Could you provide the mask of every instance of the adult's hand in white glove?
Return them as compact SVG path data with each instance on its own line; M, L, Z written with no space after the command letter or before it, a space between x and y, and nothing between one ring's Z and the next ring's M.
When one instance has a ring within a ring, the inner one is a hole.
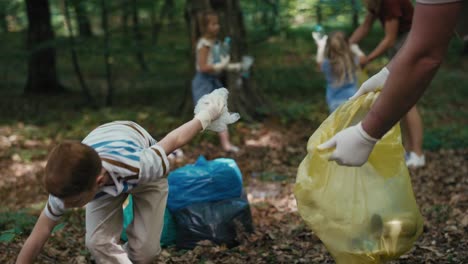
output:
M346 128L338 133L329 140L316 147L320 150L329 149L335 147L335 150L329 158L330 161L336 161L339 165L352 166L361 166L366 162L375 145L378 140L368 135L362 127L361 122L356 125Z
M389 72L386 66L381 71L371 77L366 81L362 84L358 91L351 97L349 99L351 100L356 98L366 93L375 91L378 89L384 88L383 87L388 77L389 73Z
M228 90L225 88L221 88L215 90L209 94L205 95L199 99L195 107L194 113L196 119L200 120L203 130L207 129L219 132L223 131L227 128L227 124L235 123L240 117L238 113L229 113L227 108Z
M213 64L213 68L216 73L218 73L225 69L229 63L230 61L230 56L228 55L226 56L221 56L220 61L220 62Z

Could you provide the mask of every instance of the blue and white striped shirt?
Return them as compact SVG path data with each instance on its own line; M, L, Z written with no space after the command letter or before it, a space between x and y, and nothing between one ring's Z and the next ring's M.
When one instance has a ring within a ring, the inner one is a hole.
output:
M82 142L96 150L102 161L102 165L111 177L113 184L103 186L96 195L94 199L109 195L115 197L123 193L127 193L137 185L155 181L167 175L169 168L169 162L165 152L156 142L146 130L134 122L128 121L115 121L100 126L91 132ZM44 210L46 215L51 219L57 221L65 210L64 204L62 200L50 194L48 201Z

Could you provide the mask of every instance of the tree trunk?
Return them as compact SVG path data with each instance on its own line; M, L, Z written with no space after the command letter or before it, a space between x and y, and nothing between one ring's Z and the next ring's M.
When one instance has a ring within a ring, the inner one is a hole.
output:
M122 11L121 22L125 36L128 32L128 21L130 16L129 7L128 9L129 0L121 0L121 9Z
M137 4L137 0L133 0L132 3L132 13L133 23L134 43L134 47L135 54L137 61L140 65L141 69L144 71L148 71L148 68L146 64L141 46L142 40L143 40L143 36L140 31L139 26L139 20Z
M72 0L72 4L74 9L75 10L78 24L79 35L83 37L91 37L92 33L91 24L87 14L87 11L84 5L83 6L83 1L79 0Z
M26 93L36 93L47 94L63 92L64 90L63 86L59 84L56 69L56 54L55 49L53 46L54 38L54 34L51 26L49 4L48 0L26 0L26 5L29 27L28 25L27 43L30 54L28 64L28 75L25 90Z
M357 0L351 0L352 16L352 22L353 28L357 28L359 25L359 12L358 7L356 1Z
M242 13L240 7L239 0L187 0L186 5L186 17L188 25L192 47L192 61L191 65L194 65L196 40L199 35L200 29L197 18L201 12L207 9L215 10L219 15L221 29L219 37L221 40L226 36L231 37L231 62L239 62L243 55L247 54L246 32L244 25ZM239 112L244 120L251 120L259 117L257 110L260 107L265 105L265 101L262 95L258 93L253 81L248 78L243 78L238 72L229 72L224 84L230 92L230 110ZM192 94L190 92L185 94Z
M153 3L151 16L152 30L152 44L155 45L157 41L160 31L164 23L164 20L167 16L168 24L172 24L174 21L174 1L172 0L164 0L163 6L162 7L159 13L159 16L156 15L157 12L156 7L156 3L155 1L151 2Z
M64 0L64 6L65 22L69 31L69 37L71 49L72 60L75 71L76 74L83 92L84 97L87 103L92 106L94 107L96 106L93 98L91 95L82 75L78 61L78 58L75 47L75 41L74 36L73 29L71 25L70 18L68 2L68 0Z
M0 5L0 30L3 32L8 32L7 14L6 10L7 6L7 3L5 2L1 2Z
M316 9L316 14L317 24L321 25L322 21L322 10L320 5L319 3L315 5Z
M110 106L112 105L113 93L113 88L111 76L110 52L109 41L109 35L108 20L106 0L101 0L101 17L102 27L104 31L104 55L106 71L107 88L106 105L106 106Z

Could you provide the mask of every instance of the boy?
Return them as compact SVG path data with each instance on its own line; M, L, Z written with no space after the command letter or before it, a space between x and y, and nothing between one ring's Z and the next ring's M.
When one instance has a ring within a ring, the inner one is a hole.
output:
M196 106L194 119L175 129L158 142L151 137L149 133L136 123L128 121L117 121L100 126L91 132L82 142L64 142L55 147L50 153L45 170L45 187L50 194L47 204L29 237L26 241L17 259L18 264L32 263L39 253L66 208L86 206L86 245L98 263L150 263L160 251L159 244L168 190L166 175L169 170L169 164L166 154L186 144L200 131L213 128L212 121L226 125L238 121L238 114L227 114L227 90L222 88L202 97ZM134 220L127 229L128 243L120 246L119 241L123 221L122 204L130 192L133 196L134 206Z

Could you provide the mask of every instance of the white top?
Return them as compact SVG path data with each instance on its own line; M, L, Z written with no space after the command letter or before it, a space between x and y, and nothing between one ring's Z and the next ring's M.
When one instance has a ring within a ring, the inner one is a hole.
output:
M207 64L212 65L214 64L214 60L212 52L212 48L214 45L214 41L213 41L203 37L199 39L196 46L196 60L195 62L196 70L199 71L198 58L198 52L201 48L205 47L207 47L211 50L208 53Z
M104 196L111 196L116 197L122 193L126 193L137 185L155 181L165 176L169 170L169 162L165 152L156 142L146 130L134 122L128 121L114 121L100 126L91 132L82 142L96 150L102 161L102 165L111 177L113 184L104 186L99 190L94 199L98 199ZM64 204L62 200L50 194L49 198L44 210L45 214L51 219L57 221L65 210Z

